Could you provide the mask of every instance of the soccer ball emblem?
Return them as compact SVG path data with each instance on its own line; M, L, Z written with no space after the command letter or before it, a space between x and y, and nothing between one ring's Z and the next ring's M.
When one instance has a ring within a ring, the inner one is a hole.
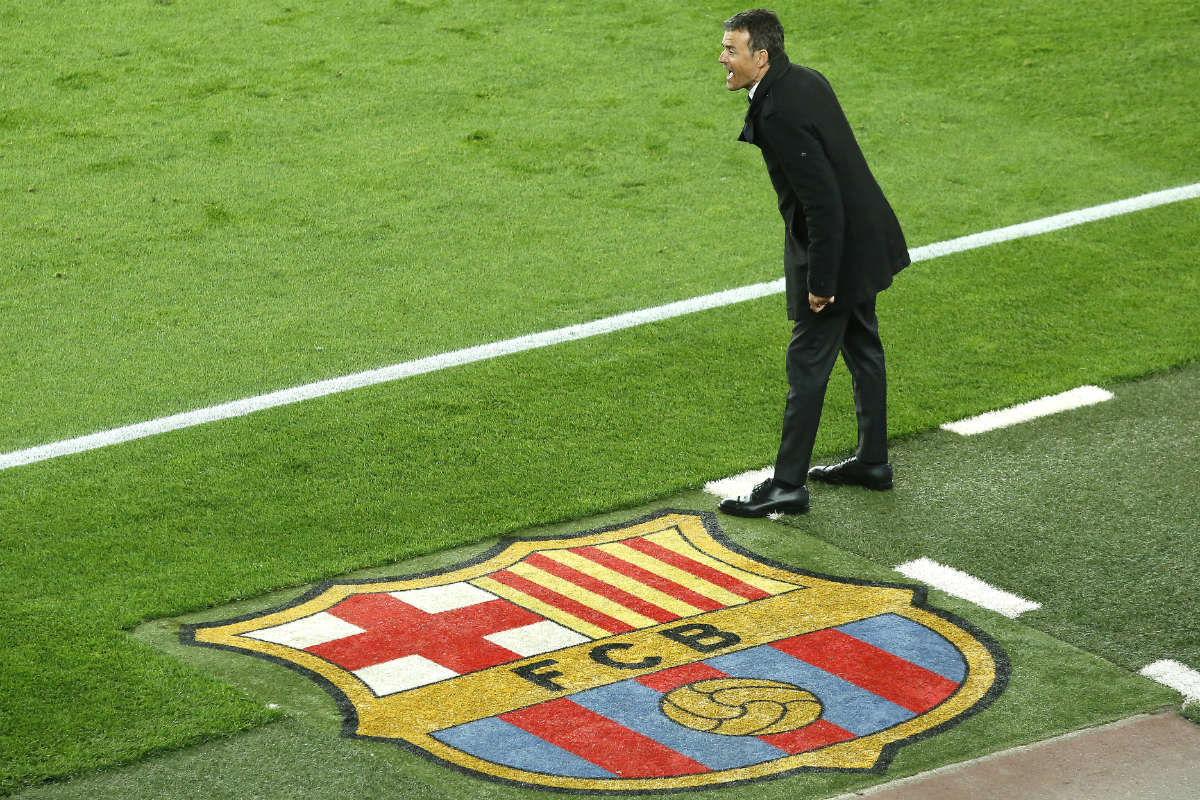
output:
M691 729L729 736L758 736L785 732L802 728L819 718L822 708L820 701L811 693L794 685L773 680L742 678L719 678L699 681L676 688L663 697L660 706L664 714L675 722Z

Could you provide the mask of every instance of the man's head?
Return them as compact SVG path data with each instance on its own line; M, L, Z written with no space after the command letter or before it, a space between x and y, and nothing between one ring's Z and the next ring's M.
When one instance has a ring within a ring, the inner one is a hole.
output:
M764 9L753 9L738 13L724 22L725 35L722 42L723 50L719 61L727 70L726 81L727 89L734 91L752 86L764 76L771 62L786 58L784 46L784 32L777 16L771 11Z

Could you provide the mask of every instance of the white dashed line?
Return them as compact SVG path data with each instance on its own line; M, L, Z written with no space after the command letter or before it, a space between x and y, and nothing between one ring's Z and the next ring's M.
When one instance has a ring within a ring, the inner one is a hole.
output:
M1041 398L1004 409L990 412L961 420L941 425L942 429L966 436L973 435L1021 423L1041 417L1111 400L1115 395L1097 386L1083 386L1055 395Z
M712 481L705 484L704 488L706 492L719 498L740 497L749 494L755 486L767 479L773 477L774 467L767 467L762 469L749 471L725 478Z
M1041 604L1002 590L964 572L941 564L928 558L923 557L897 566L896 570L910 579L918 580L946 593L999 613L1010 618L1015 618L1026 612L1041 608Z
M1178 661L1170 660L1159 660L1148 665L1139 671L1139 674L1152 679L1181 693L1187 702L1200 702L1200 673Z

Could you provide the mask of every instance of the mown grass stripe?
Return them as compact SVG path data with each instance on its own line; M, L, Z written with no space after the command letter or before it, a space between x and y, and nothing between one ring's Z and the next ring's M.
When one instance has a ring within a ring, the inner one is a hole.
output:
M783 278L608 317L598 320L471 347L251 397L20 450L0 455L0 470L74 454L326 396L522 352L591 337L782 293L784 288ZM914 248L909 252L914 263L1017 239L1025 238L1129 213L1200 197L1200 182Z

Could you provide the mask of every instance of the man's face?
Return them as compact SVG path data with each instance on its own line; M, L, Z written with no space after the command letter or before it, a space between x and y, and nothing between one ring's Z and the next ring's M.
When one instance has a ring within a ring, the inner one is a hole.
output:
M763 50L751 51L749 33L743 30L725 31L722 43L723 49L719 61L726 70L726 86L729 91L748 89L760 80L767 70L768 62L767 52Z

